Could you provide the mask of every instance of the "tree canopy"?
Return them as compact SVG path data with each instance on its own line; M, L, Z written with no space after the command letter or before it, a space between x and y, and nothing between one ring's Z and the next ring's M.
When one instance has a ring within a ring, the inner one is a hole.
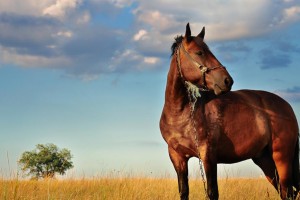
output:
M21 156L18 162L20 165L22 170L26 175L31 176L36 179L43 178L51 178L55 177L56 172L57 174L64 175L67 170L72 168L73 164L71 160L72 156L69 150L64 148L60 150L56 145L52 144L37 144L35 149L31 151L25 151Z

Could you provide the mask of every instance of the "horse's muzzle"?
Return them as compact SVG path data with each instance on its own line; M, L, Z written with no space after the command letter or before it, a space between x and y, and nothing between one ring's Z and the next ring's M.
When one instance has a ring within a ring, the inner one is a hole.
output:
M214 91L215 95L218 95L229 92L231 89L234 82L232 78L230 76L226 76L224 80L222 81L224 82L220 81L220 82L215 84L214 87Z

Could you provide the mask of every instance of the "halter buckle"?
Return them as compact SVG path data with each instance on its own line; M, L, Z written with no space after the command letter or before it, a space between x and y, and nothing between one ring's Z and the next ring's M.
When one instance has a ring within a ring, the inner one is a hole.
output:
M202 65L199 66L201 67L199 67L202 73L204 73L208 71L208 68Z

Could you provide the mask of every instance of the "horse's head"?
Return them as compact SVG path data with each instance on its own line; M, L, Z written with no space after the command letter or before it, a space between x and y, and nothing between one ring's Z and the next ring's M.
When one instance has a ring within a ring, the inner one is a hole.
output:
M202 31L196 36L191 36L191 32L190 27L188 22L186 29L185 36L180 38L176 39L177 43L174 43L173 47L173 53L176 54L177 64L178 69L180 74L184 81L189 82L195 85L203 91L213 91L217 95L230 91L233 83L233 81L226 69L211 52L208 47L204 42L205 28L203 27Z

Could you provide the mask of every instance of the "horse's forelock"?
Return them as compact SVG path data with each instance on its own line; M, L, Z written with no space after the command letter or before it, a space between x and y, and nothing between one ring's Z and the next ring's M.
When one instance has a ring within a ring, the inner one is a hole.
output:
M176 37L175 36L175 40L171 47L172 54L171 55L172 57L175 53L175 51L178 46L179 45L180 45L184 37L181 35Z
M171 47L171 51L172 51L171 55L172 57L175 53L176 49L182 42L184 37L181 34L179 37L179 35L175 37L175 40ZM198 37L192 37L196 40L194 40L197 44L198 45L205 49L209 50L209 48L205 42L203 41L204 40Z

